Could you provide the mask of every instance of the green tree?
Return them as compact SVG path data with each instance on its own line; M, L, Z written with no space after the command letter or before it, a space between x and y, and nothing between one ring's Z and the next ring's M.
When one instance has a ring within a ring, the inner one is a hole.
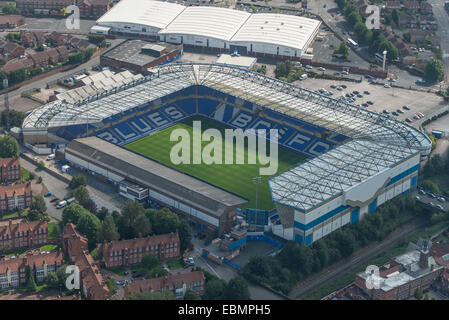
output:
M397 9L393 9L391 15L391 17L394 22L398 27L399 24L399 11Z
M224 296L226 288L226 283L225 281L221 279L216 278L211 280L206 281L205 290L204 300L222 300Z
M47 209L46 204L44 199L41 195L37 195L33 197L33 198L31 206L31 209L34 209L41 213L45 213Z
M46 213L42 213L35 209L30 209L28 213L26 219L29 221L34 221L44 219L48 216L47 215Z
M16 84L22 82L26 79L27 75L26 70L23 68L22 68L12 71L8 74L8 78L9 84L10 85Z
M184 295L184 300L201 300L201 298L197 292L191 289L187 289L185 294Z
M417 287L414 292L414 296L417 300L421 300L423 297L423 291L421 287Z
M59 279L57 274L55 273L57 272L49 272L47 275L46 284L47 282L48 287L53 288L57 288L59 285Z
M36 292L37 290L37 285L35 281L34 276L32 271L31 266L27 266L26 272L26 276L27 280L26 285L27 291L32 292Z
M89 192L85 186L79 186L74 190L72 191L72 195L78 202L81 205L85 208L88 206L90 198Z
M72 178L69 184L69 188L73 190L79 187L80 186L86 186L87 184L86 178L84 175L80 174Z
M18 155L19 151L19 146L17 141L14 137L6 135L2 135L4 136L0 136L0 158L5 158L14 157Z
M97 239L99 243L115 241L119 239L120 238L120 234L119 234L113 219L112 216L108 215L103 221L99 230L98 231L97 235Z
M338 50L337 53L341 55L346 59L349 54L349 49L348 45L344 42L341 42Z
M436 81L440 79L444 76L444 72L442 62L436 59L431 59L427 61L427 62L424 69L424 76L426 80L432 81Z
M104 35L96 34L88 34L88 38L89 42L90 42L97 45L101 44L102 42L106 40L106 37Z
M71 203L71 204L65 207L62 214L63 225L65 225L70 222L76 225L77 225L79 219L87 209L84 208L80 205L75 203Z
M9 110L9 117L10 127L21 127L24 119L27 115L23 112L18 111L14 110ZM0 122L3 127L6 127L7 113L2 111L0 119L1 118Z
M224 294L225 299L228 300L248 300L250 299L250 295L247 282L241 277L239 276L230 280L226 287Z
M191 238L192 240L191 230L187 222L183 220L181 220L178 229L178 233L180 240L180 244L181 254L188 248L191 246Z
M5 15L20 15L21 13L21 12L16 6L11 3L8 2L3 6L2 11Z
M137 217L141 216L145 216L145 210L142 205L134 201L128 200L122 208L120 217L117 225L121 238L127 239L139 236L136 230L137 222Z
M153 232L156 234L164 234L177 231L176 230L179 226L179 219L178 215L172 212L167 208L163 208L149 215Z
M148 270L151 270L160 265L159 260L153 255L150 254L143 257L141 262L142 266Z
M45 163L41 160L37 163L37 167L40 171L41 170L45 169Z
M87 237L88 241L89 248L92 249L96 246L97 242L97 234L101 227L101 223L99 219L94 215L88 211L84 209L84 210L77 223L76 226L79 232L83 234Z
M136 217L135 221L132 227L134 231L135 236L140 237L144 237L151 233L151 226L150 222L147 217L143 214L140 214L140 215Z

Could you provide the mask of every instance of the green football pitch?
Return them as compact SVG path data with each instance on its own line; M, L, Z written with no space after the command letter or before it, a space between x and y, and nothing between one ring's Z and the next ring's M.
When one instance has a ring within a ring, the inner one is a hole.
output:
M189 132L192 146L193 136L193 121L201 120L201 127L202 131L211 128L218 129L222 134L223 158L224 160L225 138L224 129L231 128L223 124L206 118L197 116L189 118L170 127L162 130L126 145L124 147L137 153L158 161L168 166L193 176L241 196L249 200L245 208L256 208L256 186L253 182L253 178L259 175L259 168L269 166L267 165L260 165L258 160L255 164L247 164L247 160L248 152L255 152L248 150L245 143L245 164L224 164L184 164L174 165L170 159L171 148L179 142L177 141L170 141L171 132L176 129L185 129ZM274 176L289 169L304 161L306 157L290 149L279 145L278 156L278 168L277 172ZM274 208L269 189L268 180L271 176L261 176L261 183L258 187L257 208L266 210L270 210ZM237 146L233 146L234 150L234 161ZM202 141L203 147L209 143Z

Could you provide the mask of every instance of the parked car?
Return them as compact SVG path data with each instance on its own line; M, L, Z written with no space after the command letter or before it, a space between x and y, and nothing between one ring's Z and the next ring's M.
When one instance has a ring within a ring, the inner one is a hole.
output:
M336 89L337 87L337 86L333 84L329 86L331 87L329 88Z
M305 69L309 69L309 70L313 69L313 67L309 65L307 65L306 64Z
M384 86L384 88L391 88L391 85L387 83L385 83Z
M375 103L371 101L367 101L367 104L372 105Z
M440 204L436 204L436 206L434 206L440 210L444 211L444 209Z
M63 200L64 201L59 202L56 207L58 209L60 209L66 206L67 205L67 201Z
M365 89L364 94L369 95L370 93L370 91L366 90Z
M392 115L397 116L398 116L400 115L396 112L394 111L393 110Z
M345 89L347 88L347 85L343 84L340 86Z
M441 197L437 197L439 198L437 200L441 202L445 202L446 201L445 198Z
M411 119L407 118L404 120L409 123L413 122L412 121Z
M51 200L50 199L50 203L53 203L59 201L60 199L56 197L57 198L55 198Z
M415 196L415 199L419 201L420 200L422 199L418 196Z
M320 71L324 72L326 69L323 67L318 67L317 70Z
M53 194L50 192L48 192L44 194L44 197L49 197Z
M402 114L404 113L401 109L397 109L397 113Z
M385 108L382 112L385 114L389 114L389 110L388 112Z
M408 106L406 105L405 105L404 104L403 109L408 110L412 109Z

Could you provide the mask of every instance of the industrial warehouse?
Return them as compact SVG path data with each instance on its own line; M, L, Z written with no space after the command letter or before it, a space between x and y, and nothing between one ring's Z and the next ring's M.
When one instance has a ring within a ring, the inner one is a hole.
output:
M291 15L268 13L252 14L247 12L224 8L195 6L187 7L177 4L165 2L136 0L122 0L108 12L100 18L90 32L94 33L138 36L161 41L187 46L200 47L219 52L232 52L237 51L243 55L256 55L277 57L306 58L308 49L318 32L321 22L317 20Z
M386 201L415 187L420 160L426 159L431 149L431 142L426 134L400 121L297 86L237 67L191 63L166 65L151 69L150 75L77 102L55 101L34 110L25 120L22 128L25 142L32 144L34 140L49 145L57 143L68 145L65 152L68 161L118 183L121 194L140 200L140 191L150 199L194 217L198 223L208 226L209 231L229 232L229 222L238 208L247 207L247 201L240 193L217 188L215 182L203 181L192 174L168 170L163 163L158 163L141 154L125 150L130 144L152 137L186 119L196 116L201 116L234 128L247 129L278 129L280 145L308 159L269 179L268 183L274 208L263 228L285 239L294 240L303 245L308 245L347 224L357 222ZM246 177L238 176L234 183ZM96 137L78 139L87 135ZM138 192L127 192L135 188Z

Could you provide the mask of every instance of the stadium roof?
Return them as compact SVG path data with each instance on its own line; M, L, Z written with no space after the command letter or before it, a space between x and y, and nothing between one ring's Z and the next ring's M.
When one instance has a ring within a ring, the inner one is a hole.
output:
M412 153L418 151L427 156L431 148L431 142L426 134L407 124L391 117L349 104L341 99L337 99L242 68L212 64L170 64L153 68L150 75L75 103L59 101L52 102L34 110L24 121L23 133L74 124L97 123L110 116L145 105L171 93L193 85L203 85L252 102L262 107L271 109L345 135L355 140L334 149L329 155L325 154L307 162L304 168L296 168L288 174L308 175L310 181L329 180L325 194L332 194L344 190L358 181L356 177L368 177L388 163L407 157ZM309 208L322 198L303 187L304 192L298 192L295 199L289 194L291 178L282 175L270 180L271 190L275 201L304 208ZM333 159L344 156L345 163L358 162L374 165L367 174L366 167L356 165L344 167L350 169L341 171L342 163L332 163ZM322 169L326 160L330 161L326 170ZM349 176L343 180L342 173ZM299 187L306 182L298 182ZM380 154L385 158L377 158Z
M270 180L273 201L306 211L346 190L351 188L403 160L418 152L407 147L397 146L393 148L389 145L382 143L365 140L352 140L328 152L285 172Z
M159 34L183 34L201 36L214 38L225 41L229 41L250 16L251 14L244 11L235 10L226 8L208 7L188 7L173 21L163 30L160 31Z
M88 159L94 163L101 163L101 166L125 176L129 180L133 180L149 187L153 190L173 193L173 198L182 197L186 202L190 202L197 207L200 205L210 214L218 218L229 207L236 207L244 205L247 201L245 199L195 178L142 156L137 156L131 151L115 145L96 137L87 137L73 140L65 151L80 156L84 159Z
M178 15L185 9L185 6L173 3L157 1L143 0L121 0L119 3L115 4L113 8L97 20L97 24L109 26L110 24L119 23L130 24L147 26L159 29L163 29Z
M302 50L307 47L312 39L311 35L315 34L321 24L320 21L307 18L290 15L280 14L261 13L252 15L235 35L232 39L233 42L244 42L272 44L274 43L285 46Z

